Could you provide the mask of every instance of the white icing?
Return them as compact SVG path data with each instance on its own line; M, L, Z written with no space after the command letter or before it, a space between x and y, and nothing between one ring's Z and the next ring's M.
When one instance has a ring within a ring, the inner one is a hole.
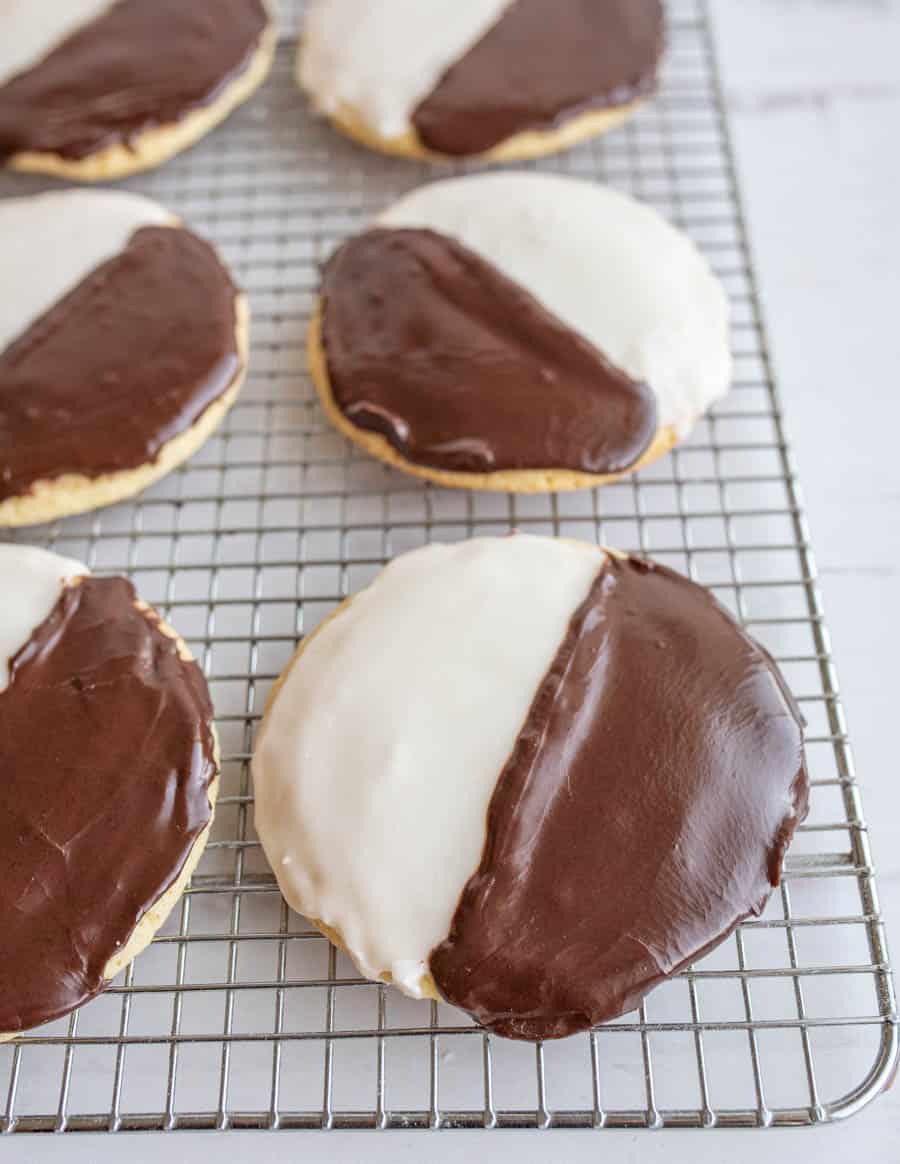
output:
M173 221L167 211L151 200L126 192L69 190L0 201L0 353L58 301L98 267L122 251L137 228Z
M342 105L349 106L385 139L399 137L410 131L412 114L421 101L432 92L446 70L469 51L499 19L512 0L454 0L436 5L425 0L315 0L308 12L298 56L297 78L320 111L333 115Z
M0 594L4 595L0 607L0 692L7 687L9 680L9 661L29 640L34 632L52 611L60 596L65 580L89 574L88 568L78 562L38 548L13 544L0 544Z
M556 175L518 172L489 174L441 181L418 189L385 212L378 221L383 226L430 228L455 238L525 288L559 319L583 335L632 378L647 383L657 395L660 426L672 426L682 437L712 402L726 393L731 377L728 300L718 279L691 240L650 208L625 195L598 184Z
M41 61L57 46L84 25L94 20L114 5L115 0L5 0L0 7L0 22L2 29L0 40L0 85Z
M481 859L489 800L538 688L605 557L598 547L552 539L517 535L426 547L399 557L312 639L290 671L266 719L253 761L257 830L286 900L294 909L339 930L362 973L372 979L388 972L405 993L420 998L430 950L447 935L460 894Z

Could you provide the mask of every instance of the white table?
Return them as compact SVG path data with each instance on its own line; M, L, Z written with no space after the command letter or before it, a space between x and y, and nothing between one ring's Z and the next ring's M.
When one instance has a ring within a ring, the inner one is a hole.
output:
M889 933L900 951L900 787L894 772L900 644L900 464L895 450L900 424L900 71L900 0L714 0L718 38L770 339L799 465L868 821ZM379 1160L639 1161L778 1161L900 1160L900 1086L856 1119L839 1127L771 1133L507 1133L413 1134L339 1133L262 1135L24 1138L4 1144L5 1159L35 1161L194 1161L212 1158L219 1164L246 1160Z

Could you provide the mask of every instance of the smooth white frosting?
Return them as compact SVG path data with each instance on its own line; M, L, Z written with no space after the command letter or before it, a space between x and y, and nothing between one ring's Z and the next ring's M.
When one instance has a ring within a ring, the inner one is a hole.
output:
M290 671L265 719L253 761L257 830L285 898L294 909L339 930L362 974L374 979L387 972L405 993L420 998L430 952L447 934L460 894L481 859L489 800L539 686L604 559L604 551L591 545L523 535L424 547L399 557L312 639Z
M0 7L0 85L36 64L58 45L81 27L94 20L112 6L115 0L4 0Z
M67 190L0 201L0 353L58 301L98 267L122 251L137 228L173 222L168 212L155 202L135 194L102 190Z
M446 70L464 55L496 24L512 0L457 0L436 4L423 0L314 0L308 11L298 56L297 79L320 111L332 115L343 105L354 109L382 138L391 139L408 133L415 108L432 92Z
M3 597L0 603L0 692L9 685L9 661L26 644L40 624L49 616L59 598L66 580L90 573L87 567L76 561L39 548L14 544L0 544L0 593Z
M562 321L589 340L630 377L649 384L657 396L660 426L671 426L683 437L706 408L729 389L731 371L728 300L719 280L691 240L649 207L597 183L556 175L512 171L445 180L418 189L387 210L378 221L381 226L430 228L455 238L527 290Z

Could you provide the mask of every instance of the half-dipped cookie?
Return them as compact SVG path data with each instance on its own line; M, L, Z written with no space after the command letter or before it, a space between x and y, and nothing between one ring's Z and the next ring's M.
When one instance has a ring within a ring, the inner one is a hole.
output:
M158 165L207 134L260 85L271 67L277 35L267 0L53 0L5 0L0 41L0 162L14 169L55 174L79 180L110 180Z
M314 103L340 130L371 148L401 156L439 158L479 157L485 160L521 160L559 151L622 123L654 89L664 45L664 21L661 0L566 0L556 5L545 0L463 0L435 5L415 0L314 0L308 13L297 64L298 82Z
M148 944L181 895L206 845L218 780L217 746L208 691L201 671L176 633L139 599L127 579L92 577L81 564L35 548L0 544L0 660L0 1040L64 1015L103 990Z
M138 492L188 458L216 428L237 396L247 366L248 306L213 247L184 227L158 204L136 195L107 191L71 191L0 201L0 248L3 294L0 298L0 527L33 524L111 504Z
M320 302L309 329L310 372L331 422L369 453L404 471L453 487L524 492L581 488L607 483L657 458L685 436L708 406L727 391L730 381L729 308L723 287L692 242L649 207L598 184L546 174L508 173L454 179L422 187L393 206L365 231L341 246L324 269Z
M719 943L745 918L759 913L780 878L785 851L808 806L802 719L773 660L706 590L663 566L575 542L516 535L421 548L397 559L303 643L270 698L253 759L257 830L286 900L347 951L365 977L394 983L411 997L445 999L505 1036L532 1039L567 1036L632 1009L650 989Z

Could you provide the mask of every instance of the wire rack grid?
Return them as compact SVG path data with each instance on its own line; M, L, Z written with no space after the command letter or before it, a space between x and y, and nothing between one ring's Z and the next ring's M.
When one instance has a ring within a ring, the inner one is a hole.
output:
M286 2L275 73L263 92L204 143L131 187L158 197L219 244L251 298L254 315L252 370L242 396L221 430L190 462L134 502L19 535L84 560L98 572L126 572L186 637L209 676L225 760L214 835L189 889L154 943L105 994L71 1016L0 1048L0 1127L4 1132L199 1128L496 1127L718 1127L816 1124L852 1114L887 1084L898 1055L895 1003L870 854L794 470L766 352L704 0L670 0L670 49L662 93L622 130L549 162L545 168L602 179L652 203L699 241L732 294L737 372L733 391L671 456L628 481L596 492L536 498L470 495L424 487L365 458L329 429L306 376L302 346L321 264L335 245L396 196L434 175L431 167L380 159L353 147L312 117L291 81L292 45L303 3ZM813 791L811 815L791 850L783 883L761 919L747 922L719 949L654 992L639 1011L585 1035L534 1047L491 1037L448 1006L412 1002L357 976L351 964L283 903L254 832L249 756L266 693L302 636L395 554L430 540L451 540L516 528L595 540L657 557L708 585L777 656L806 713ZM40 184L6 179L0 193L20 193Z

